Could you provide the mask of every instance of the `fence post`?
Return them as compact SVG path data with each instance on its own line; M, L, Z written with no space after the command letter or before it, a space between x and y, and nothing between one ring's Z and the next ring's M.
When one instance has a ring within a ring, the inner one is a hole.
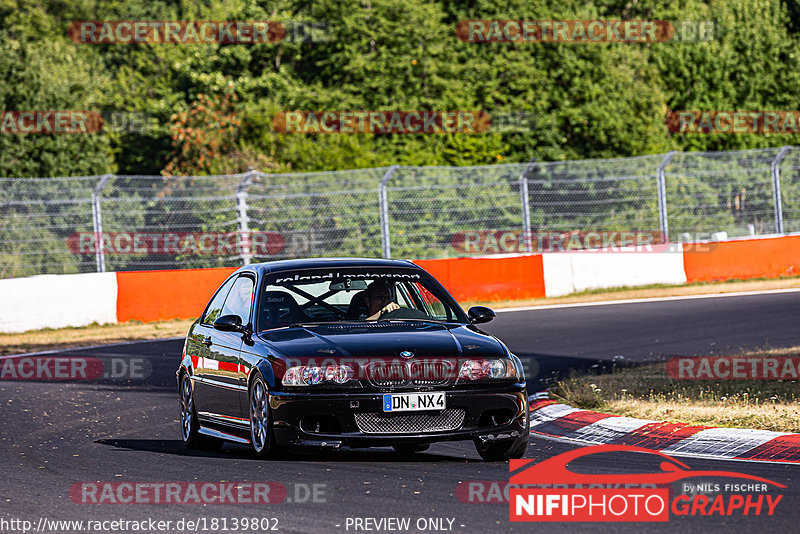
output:
M379 196L380 218L382 241L382 247L383 257L387 259L391 258L388 211L388 203L386 190L386 186L400 165L392 165L387 171L382 178L379 185Z
M669 243L669 234L667 210L665 182L665 168L672 160L676 152L671 150L664 158L660 164L657 170L658 200L660 229L665 243Z
M113 174L107 174L102 176L92 192L92 205L93 227L95 242L96 268L97 272L106 272L104 253L104 246L102 236L103 231L100 199L102 192Z
M523 227L523 236L525 251L528 252L532 252L530 215L529 196L529 191L527 177L528 173L538 159L534 158L527 164L525 169L519 178L522 209Z
M259 173L251 165L243 176L236 190L236 201L238 230L240 238L236 240L241 246L240 258L243 265L249 265L252 259L251 244L249 224L247 197L248 197L248 188Z
M775 228L777 234L784 234L783 224L782 205L779 164L782 162L791 146L783 146L771 164L771 173L773 184L774 209L775 221Z

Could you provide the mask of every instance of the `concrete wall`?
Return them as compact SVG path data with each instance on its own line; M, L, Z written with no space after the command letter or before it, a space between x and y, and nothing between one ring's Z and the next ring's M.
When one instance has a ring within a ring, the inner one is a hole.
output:
M32 277L0 280L0 332L19 332L35 329L86 325L96 322L101 324L117 322L117 282L116 273L89 273L66 275L41 275Z

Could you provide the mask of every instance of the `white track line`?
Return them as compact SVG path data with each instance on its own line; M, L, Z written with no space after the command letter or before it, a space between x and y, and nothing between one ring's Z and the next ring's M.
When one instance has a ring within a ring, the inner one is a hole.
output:
M750 296L800 292L800 288L786 288L782 289L736 292L690 295L628 299L588 302L532 306L500 308L493 310L497 313L567 308L595 306L602 306L620 304L627 304L685 300Z

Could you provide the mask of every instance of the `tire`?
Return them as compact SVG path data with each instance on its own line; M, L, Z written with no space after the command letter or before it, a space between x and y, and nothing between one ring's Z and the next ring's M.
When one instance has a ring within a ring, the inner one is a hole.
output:
M426 451L430 448L430 444L400 444L393 446L394 450L399 454L404 455L408 455L422 452Z
M188 374L183 373L181 378L180 387L180 414L181 432L184 445L188 449L201 449L217 451L224 445L222 440L199 434L200 427L194 400L194 394L191 380Z
M528 439L519 439L514 441L506 441L497 443L483 444L478 441L475 442L476 450L484 461L491 462L506 461L510 459L519 459L523 457L527 449Z
M250 439L253 452L259 459L274 459L280 457L284 451L278 447L275 443L271 412L269 405L269 394L267 386L260 374L254 379L249 391L250 421Z

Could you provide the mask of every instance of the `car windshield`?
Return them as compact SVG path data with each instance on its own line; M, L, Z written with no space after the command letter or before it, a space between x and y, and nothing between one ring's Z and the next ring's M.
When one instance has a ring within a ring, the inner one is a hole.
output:
M261 293L259 303L258 330L265 330L298 324L359 322L368 321L405 321L468 322L463 311L449 294L425 272L412 269L365 268L359 269L350 268L346 269L310 269L268 274Z

